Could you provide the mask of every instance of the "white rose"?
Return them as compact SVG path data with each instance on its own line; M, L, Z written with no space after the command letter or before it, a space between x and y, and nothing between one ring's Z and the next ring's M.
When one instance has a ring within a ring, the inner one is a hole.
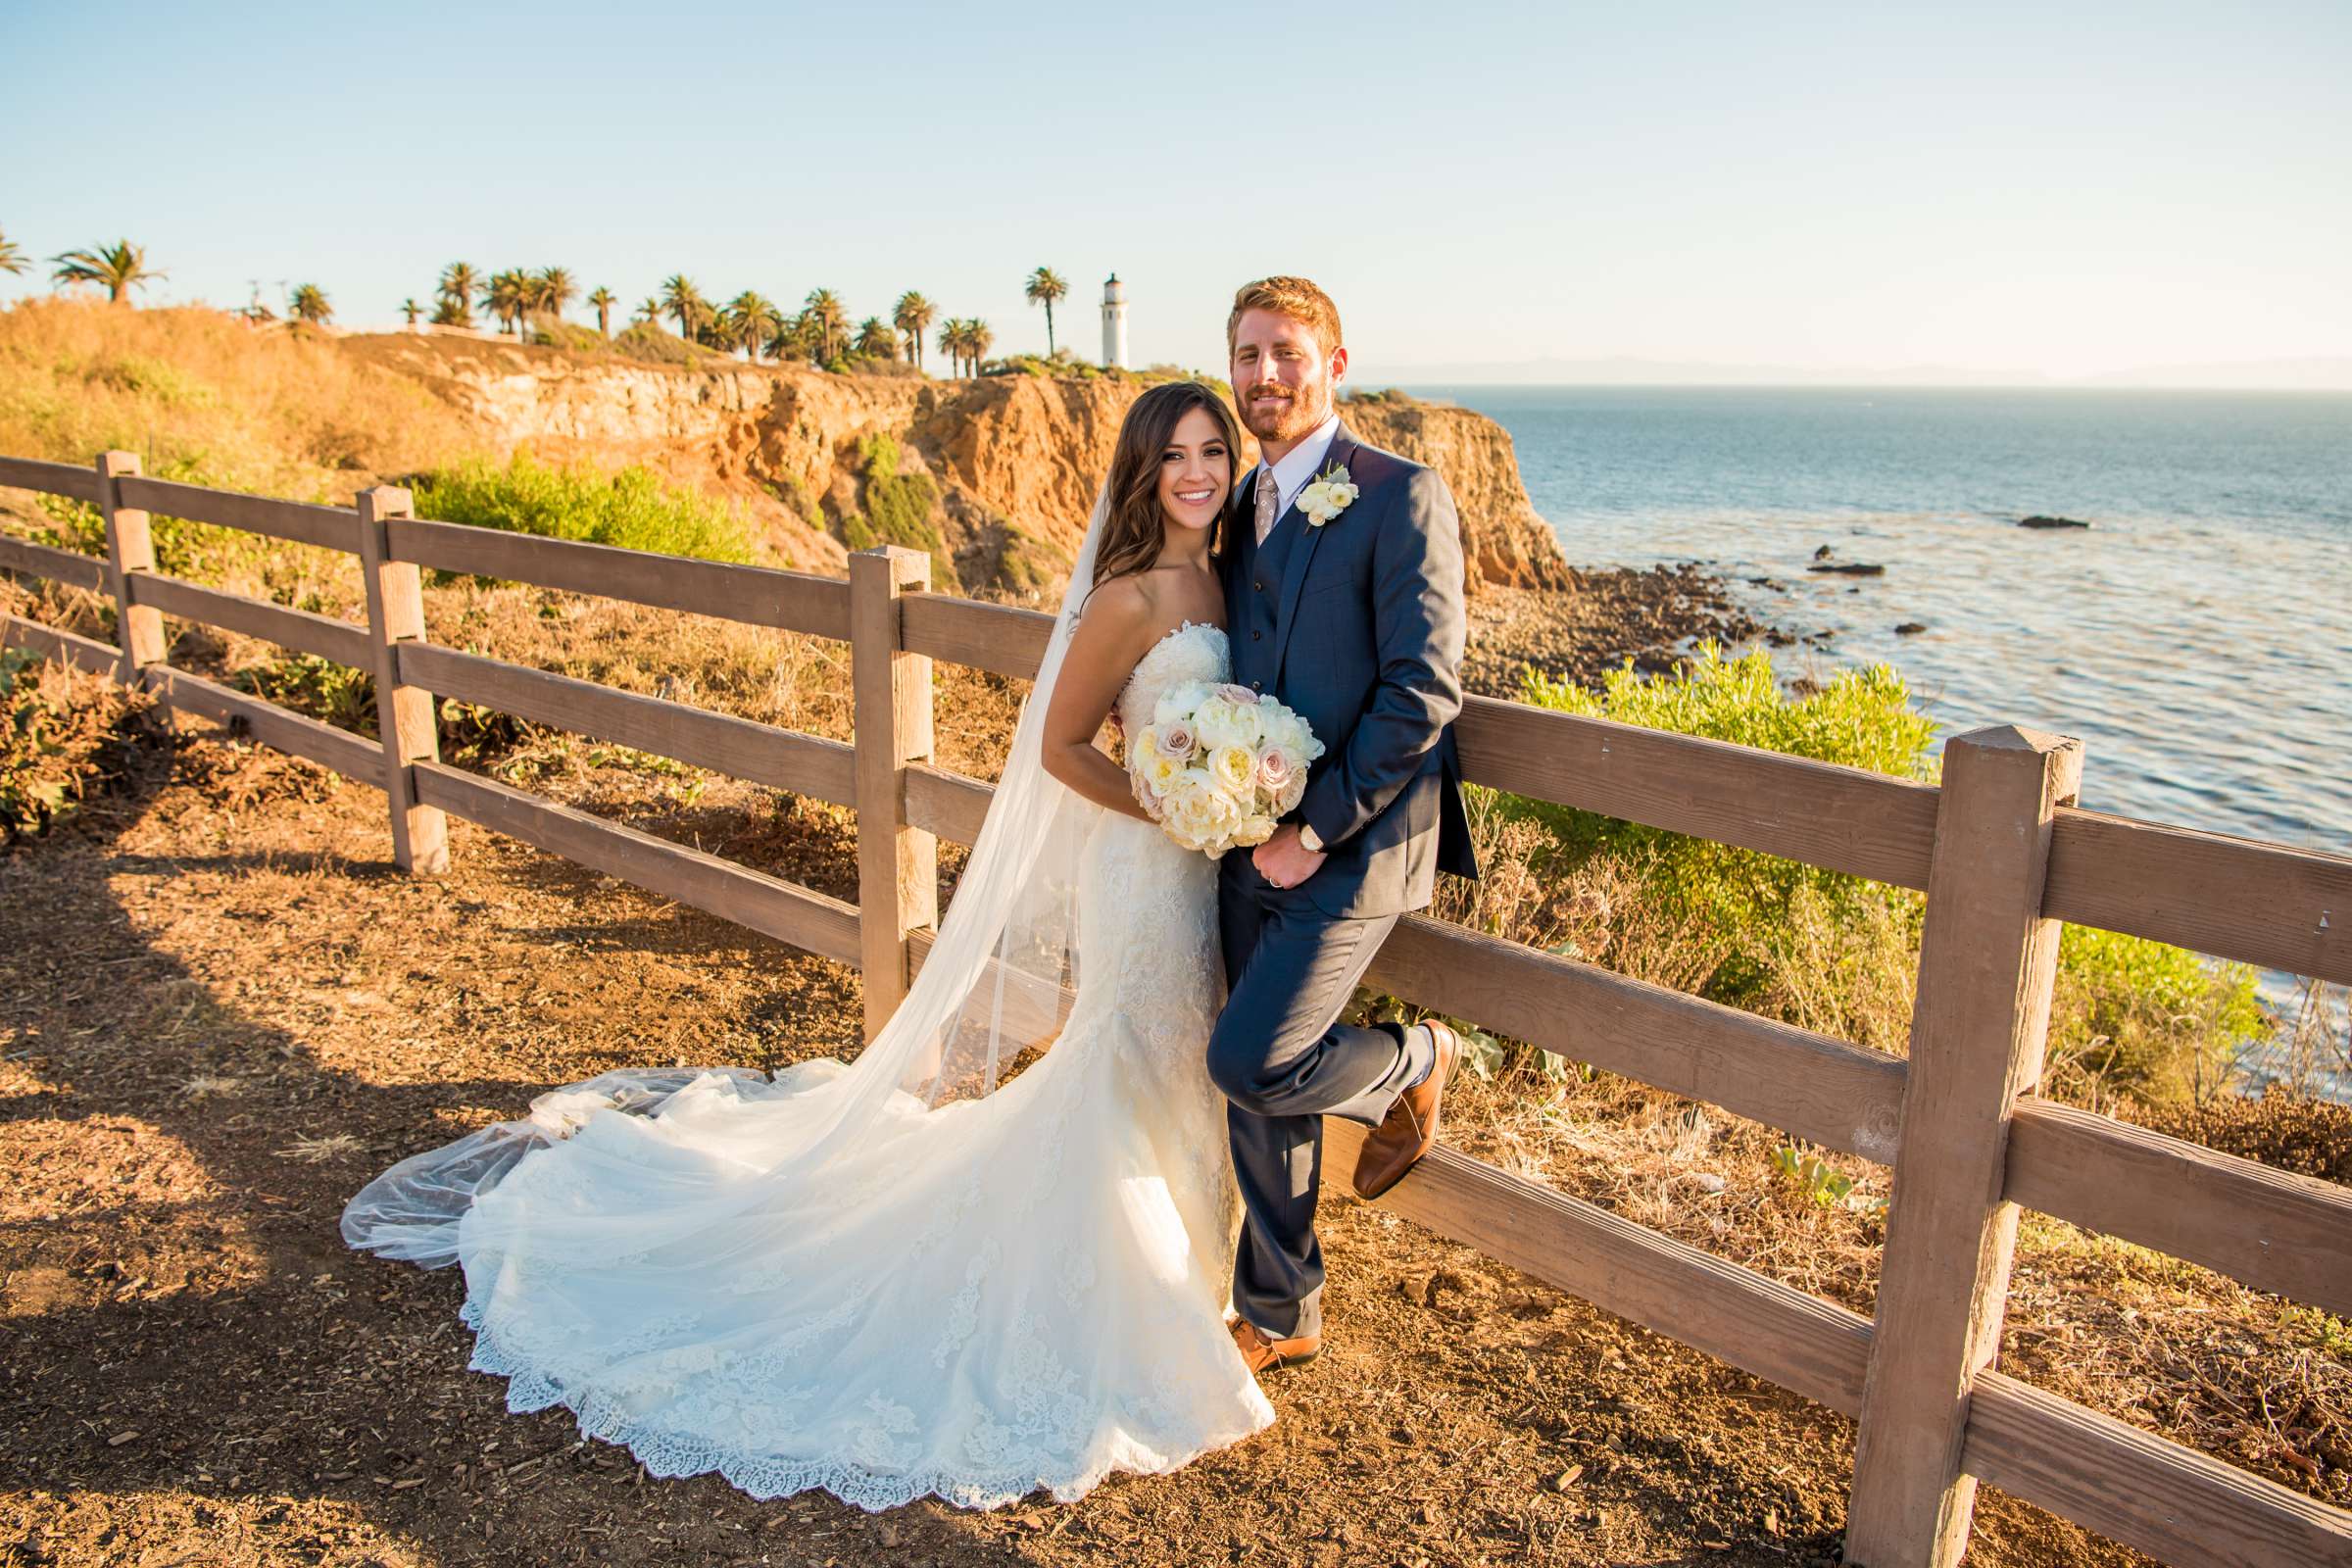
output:
M1303 770L1293 774L1290 780L1275 797L1275 809L1277 814L1286 814L1296 808L1302 798L1307 784L1307 775Z
M1204 683L1195 680L1175 683L1162 691L1154 706L1154 721L1161 724L1191 715L1207 694L1208 688Z

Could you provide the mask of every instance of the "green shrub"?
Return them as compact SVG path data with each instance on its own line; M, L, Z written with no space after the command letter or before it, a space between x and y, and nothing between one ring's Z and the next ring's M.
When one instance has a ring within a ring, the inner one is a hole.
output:
M1608 674L1601 694L1532 672L1524 685L1527 702L1559 711L1606 718L1910 778L1932 778L1934 722L1911 706L1903 677L1886 665L1843 671L1812 695L1791 698L1781 690L1768 654L1760 650L1731 661L1711 642L1671 674L1645 680L1629 662ZM1576 859L1601 851L1652 862L1652 893L1735 935L1784 914L1800 888L1826 899L1833 909L1846 910L1873 886L1856 877L1581 810L1514 799L1510 808L1545 822L1561 852Z
M2093 1099L2118 1091L2149 1104L2178 1101L2214 1087L2226 1077L2232 1046L2262 1032L2268 1022L2258 996L2256 971L2245 964L2209 961L2186 950L2143 938L2072 924L2063 927L2048 1051L2051 1080L2074 1099Z
M738 514L693 492L669 487L648 469L634 466L608 476L586 466L550 467L519 452L503 470L477 459L429 473L414 484L415 506L419 516L536 535L725 562L747 563L753 554L746 526Z
M1889 1048L1907 1035L1907 995L1916 966L1926 900L1914 892L1749 851L1518 797L1496 795L1500 814L1541 824L1547 836L1545 874L1560 876L1605 859L1620 865L1639 887L1646 923L1678 932L1677 944L1708 956L1700 992L1714 1000ZM2155 1102L2213 1082L2224 1057L2267 1023L2249 969L2143 939L2070 925L2063 933L2050 1037L2053 1088L2079 1100L2118 1092ZM1524 695L1535 705L1916 779L1935 779L1934 722L1912 706L1905 681L1888 665L1846 670L1806 696L1784 693L1763 650L1730 661L1710 644L1673 673L1646 679L1628 665L1609 674L1600 693L1531 674Z
M878 432L861 445L863 513L843 518L843 539L852 551L887 544L927 552L933 557L933 586L954 587L959 581L935 517L939 502L939 487L928 472L899 472L902 454L896 439Z

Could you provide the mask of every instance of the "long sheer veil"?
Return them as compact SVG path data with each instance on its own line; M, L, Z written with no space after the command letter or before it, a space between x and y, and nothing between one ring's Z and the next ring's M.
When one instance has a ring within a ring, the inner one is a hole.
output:
M1024 1050L1050 1044L1077 987L1080 958L1077 901L1080 856L1103 809L1051 777L1042 762L1044 720L1093 576L1107 510L1107 496L1099 494L1032 690L1022 707L1001 779L926 961L884 1029L846 1070L828 1061L805 1063L770 1081L746 1067L622 1068L537 1097L528 1117L498 1123L399 1162L354 1196L342 1219L348 1244L435 1267L459 1260L459 1223L466 1221L468 1250L523 1249L547 1257L610 1256L726 1220L783 1183L824 1183L828 1160L876 1137L919 1133L919 1119L996 1091ZM656 1118L674 1095L722 1093L743 1102L742 1138L729 1137L722 1164L730 1179L683 1183L660 1211L556 1217L536 1211L527 1236L507 1231L495 1210L476 1210L473 1203L533 1149L577 1133L590 1146L593 1119L610 1110Z

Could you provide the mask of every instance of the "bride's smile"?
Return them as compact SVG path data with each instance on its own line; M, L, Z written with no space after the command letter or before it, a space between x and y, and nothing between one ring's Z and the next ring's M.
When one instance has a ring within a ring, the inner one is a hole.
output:
M1168 521L1179 527L1205 530L1213 526L1230 494L1234 465L1231 450L1220 422L1200 408L1190 410L1178 422L1162 455L1157 498Z

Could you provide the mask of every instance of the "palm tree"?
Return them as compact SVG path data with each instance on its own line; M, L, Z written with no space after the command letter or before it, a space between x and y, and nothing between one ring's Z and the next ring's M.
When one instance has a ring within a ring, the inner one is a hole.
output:
M857 354L874 359L893 360L899 358L900 346L898 335L894 328L877 318L869 317L860 323L854 349Z
M493 274L479 292L482 306L499 319L502 332L512 330L519 337L521 320L529 308L532 295L532 281L529 274L518 269L511 269Z
M1066 297L1068 290L1067 282L1049 268L1040 266L1026 280L1025 297L1030 303L1044 305L1049 337L1049 358L1054 353L1053 308L1056 302Z
M981 373L981 363L993 344L993 333L986 322L979 318L966 318L966 350L972 366L972 372L975 377Z
M937 316L937 308L918 292L908 291L901 296L894 308L893 322L905 335L907 360L920 368L922 361L923 335Z
M787 317L780 317L767 343L768 354L775 360L797 359L816 363L821 350L821 338L807 311Z
M776 307L755 291L745 290L725 307L726 321L731 336L745 347L752 363L760 363L760 347L766 335L780 318L780 313Z
M711 314L710 308L694 283L682 274L674 274L662 283L660 299L662 312L672 315L677 319L679 336L695 342L699 335L698 329Z
M579 291L577 285L567 270L560 267L550 267L541 270L533 278L533 308L560 317Z
M28 265L19 246L0 235L0 270L19 275L26 270Z
M609 339L611 335L610 320L611 310L618 301L609 288L600 285L587 296L586 303L597 311L600 334Z
M965 343L965 324L961 318L950 318L941 322L938 335L938 345L941 352L949 356L951 361L951 375L961 376Z
M291 295L290 310L293 318L314 326L322 325L331 318L332 311L325 294L315 283L305 283L298 286Z
M122 238L113 245L94 250L69 251L51 259L58 264L52 281L58 284L95 283L108 288L111 303L123 303L128 289L167 277L167 273L146 268L144 248Z
M636 308L632 315L633 320L657 325L663 311L662 301L656 296L648 296Z
M403 301L400 308L404 315L407 326L412 332L416 328L418 317L423 313L422 309L413 297Z
M472 324L471 309L473 300L481 285L481 276L470 264L461 262L445 267L438 284L438 292L444 307L435 313L434 323L466 327Z
M819 341L819 364L831 364L846 344L849 331L849 319L839 295L828 288L818 288L810 292L805 303L805 313Z

